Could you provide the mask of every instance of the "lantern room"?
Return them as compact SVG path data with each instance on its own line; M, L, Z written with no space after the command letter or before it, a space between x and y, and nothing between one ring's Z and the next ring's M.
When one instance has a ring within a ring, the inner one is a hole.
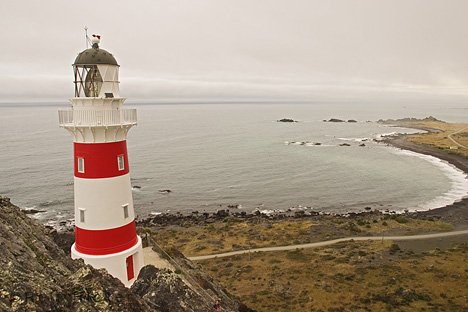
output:
M118 76L119 66L113 55L109 52L99 47L100 39L100 35L93 35L91 39L92 47L81 52L77 56L73 65L74 72L75 98L120 98Z

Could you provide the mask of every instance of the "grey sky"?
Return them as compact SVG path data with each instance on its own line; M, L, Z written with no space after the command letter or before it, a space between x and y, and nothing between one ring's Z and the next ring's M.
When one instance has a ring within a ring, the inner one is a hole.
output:
M219 0L73 1L54 0L42 1L2 0L0 4L0 37L3 47L0 51L0 100L28 98L44 99L48 98L63 99L73 96L71 64L78 52L85 48L83 26L88 26L90 32L103 35L101 46L114 54L121 66L121 89L124 96L134 99L224 98L337 100L401 98L411 100L424 100L430 98L445 98L468 99L468 0Z

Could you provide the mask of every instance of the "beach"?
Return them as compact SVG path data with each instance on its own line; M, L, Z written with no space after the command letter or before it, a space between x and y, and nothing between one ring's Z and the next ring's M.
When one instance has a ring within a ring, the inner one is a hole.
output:
M401 149L407 150L421 154L428 155L441 159L448 162L468 175L468 158L458 154L449 153L445 150L441 150L436 148L408 141L407 135L402 134L386 138L382 142ZM468 228L468 198L464 198L449 205L426 211L421 211L416 214L425 217L432 217L430 216L441 218L453 224L456 229L464 229Z

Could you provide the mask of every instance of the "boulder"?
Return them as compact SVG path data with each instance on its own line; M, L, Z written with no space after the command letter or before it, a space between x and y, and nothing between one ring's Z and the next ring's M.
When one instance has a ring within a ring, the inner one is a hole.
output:
M276 121L279 122L287 122L291 123L296 122L298 121L288 118L284 118Z

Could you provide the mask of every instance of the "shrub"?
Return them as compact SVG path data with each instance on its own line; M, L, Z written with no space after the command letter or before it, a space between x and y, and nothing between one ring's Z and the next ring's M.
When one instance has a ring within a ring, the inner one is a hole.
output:
M359 226L363 226L367 223L365 221L360 219L360 220L357 221L357 223Z
M389 250L391 254L392 252L392 254L396 252L401 250L398 244L394 243L390 246Z
M301 249L296 249L296 250L288 252L287 254L287 258L292 260L301 261L307 261L308 259L308 257L303 253Z
M409 221L408 219L402 216L398 216L400 215L396 216L395 216L394 220L399 223L402 224L408 223Z

